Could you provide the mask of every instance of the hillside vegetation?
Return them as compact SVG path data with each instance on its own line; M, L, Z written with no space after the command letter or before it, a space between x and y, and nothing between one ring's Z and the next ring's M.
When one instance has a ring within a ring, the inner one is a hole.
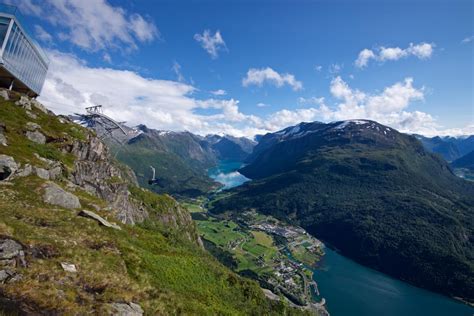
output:
M48 111L37 102L20 95L2 90L1 94L8 100L0 99L0 204L0 314L63 315L107 314L148 315L266 315L299 313L275 301L267 300L256 282L241 278L223 266L204 251L189 213L168 195L159 195L137 187L133 172L112 159L107 148L95 137L94 133Z
M229 192L227 196L213 203L213 212L255 210L301 225L317 237L340 250L346 255L362 263L419 286L474 302L474 184L455 177L446 162L438 156L428 153L415 137L399 133L392 129L371 121L358 120L326 124L320 123L306 123L272 134L264 135L249 159L250 164L239 171L253 180Z

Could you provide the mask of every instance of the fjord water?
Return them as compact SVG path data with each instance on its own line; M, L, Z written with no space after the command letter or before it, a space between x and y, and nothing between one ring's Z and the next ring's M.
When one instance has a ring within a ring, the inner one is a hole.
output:
M374 270L363 266L326 247L325 254L319 268L314 270L314 278L318 285L321 295L326 299L328 310L332 316L353 315L380 315L393 316L397 315L413 316L418 315L443 316L450 315L469 316L474 315L474 308L441 295L415 287Z
M240 185L249 180L249 179L244 176L237 171L239 169L243 166L243 162L227 161L222 161L215 167L209 169L208 173L211 178L218 182L223 184L225 186L221 189L229 189Z
M362 316L382 315L387 316L413 316L423 315L438 316L474 316L474 308L438 294L418 288L374 270L363 266L345 257L333 250L326 248L324 257L319 267L314 270L314 278L318 285L321 296L326 299L328 310L332 316L343 316L347 315ZM224 185L224 189L235 187L249 180L237 171L243 164L239 162L223 161L217 166L209 170L209 176Z

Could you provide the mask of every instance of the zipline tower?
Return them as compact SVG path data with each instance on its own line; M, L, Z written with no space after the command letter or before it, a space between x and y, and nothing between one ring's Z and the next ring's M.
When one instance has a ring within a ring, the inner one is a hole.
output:
M19 14L16 7L2 4L0 4L0 86L6 88L26 94L31 97L35 97L39 95L43 86L49 66L49 60L44 52L37 42L27 33L25 28L19 23Z

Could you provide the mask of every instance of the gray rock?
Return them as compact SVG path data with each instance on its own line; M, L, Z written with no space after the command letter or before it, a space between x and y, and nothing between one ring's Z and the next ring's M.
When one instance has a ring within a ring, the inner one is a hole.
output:
M112 315L117 316L142 316L144 313L143 309L137 304L130 302L132 303L126 304L128 303L113 303L109 305L111 306L113 311Z
M0 89L0 96L3 97L4 100L9 100L9 98L8 91L2 89L1 91Z
M41 144L45 144L46 142L46 138L41 132L37 131L31 132L32 131L27 131L26 133L26 137L30 140L36 143Z
M51 182L44 185L44 193L43 198L44 202L50 204L58 206L69 209L73 209L80 208L81 206L80 202L77 196L64 190L59 186Z
M15 241L11 239L1 239L0 242L0 260L11 259L15 258L19 256L23 253L22 249L23 249L22 245Z
M42 168L36 167L35 168L35 174L40 178L45 180L49 180L50 178L50 174L48 170Z
M37 119L37 115L32 112L27 110L26 113L29 118L33 119Z
M3 269L5 270L0 270L0 284L8 283L12 283L21 279L21 275L17 274L16 272L9 269Z
M30 111L32 110L31 105L30 99L29 98L25 96L21 96L20 100L16 101L15 104L22 107L23 108Z
M77 271L77 269L75 265L71 263L61 262L61 267L62 267L64 271L69 272L76 273Z
M106 220L99 215L91 211L85 210L81 210L78 215L96 220L98 222L102 225L108 227L116 229L121 230L121 227L114 223L111 223Z
M36 130L41 128L40 125L36 124L38 123L31 122L27 122L26 125L27 128L32 131Z
M32 174L33 172L33 168L30 164L26 164L23 168L19 169L15 174L16 177L26 177Z
M7 140L5 136L1 133L0 134L0 145L4 146L8 146Z
M62 174L62 170L61 166L56 166L49 170L49 178L52 180L58 179Z
M15 172L18 168L18 166L13 158L9 156L5 155L0 155L0 181L5 181L9 179Z

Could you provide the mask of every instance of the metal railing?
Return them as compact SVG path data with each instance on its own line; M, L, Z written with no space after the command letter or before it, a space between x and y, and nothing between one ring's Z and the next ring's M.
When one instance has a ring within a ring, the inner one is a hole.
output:
M22 22L26 20L21 13L17 6L0 3L0 14L3 13L14 17L27 39L31 42L45 62L48 64L50 63L49 59L47 55L38 42L33 38L33 34L27 24Z

